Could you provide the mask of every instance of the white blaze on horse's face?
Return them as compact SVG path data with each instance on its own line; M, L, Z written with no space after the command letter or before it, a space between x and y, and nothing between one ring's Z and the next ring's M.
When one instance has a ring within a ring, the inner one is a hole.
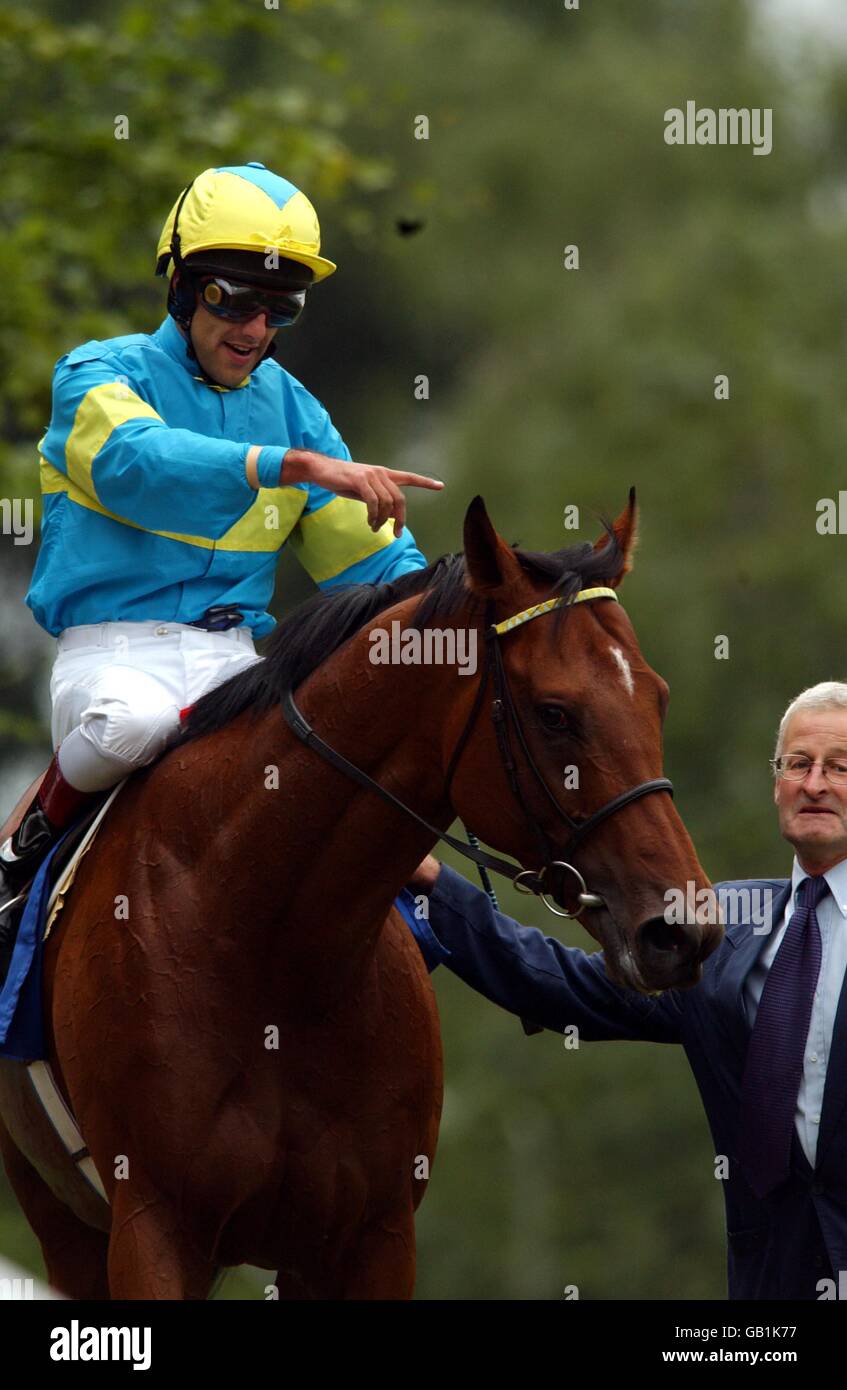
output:
M619 647L614 646L610 648L610 653L618 666L624 685L630 696L634 696L634 683L630 666L628 661Z

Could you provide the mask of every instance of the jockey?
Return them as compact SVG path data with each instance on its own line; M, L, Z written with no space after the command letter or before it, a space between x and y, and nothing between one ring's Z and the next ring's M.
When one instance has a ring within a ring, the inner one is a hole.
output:
M259 163L204 170L176 200L159 239L157 275L169 274L168 316L156 331L87 342L59 359L54 373L51 422L39 446L43 504L42 541L26 601L38 623L59 640L51 681L53 760L17 831L0 846L0 934L46 851L93 797L159 756L179 729L180 711L258 657L253 642L273 629L269 607L279 552L288 539L310 576L324 589L352 582L384 582L427 563L406 528L402 486L441 488L441 482L415 474L355 463L321 402L272 358L277 331L298 319L310 288L337 268L321 255L318 216L303 192Z

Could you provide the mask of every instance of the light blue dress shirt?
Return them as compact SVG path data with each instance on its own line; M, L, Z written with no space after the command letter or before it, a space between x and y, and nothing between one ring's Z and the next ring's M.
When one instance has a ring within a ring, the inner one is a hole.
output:
M821 967L813 1002L795 1118L795 1128L804 1152L810 1164L814 1167L828 1062L836 1013L847 967L847 858L824 875L830 890L817 907L822 949ZM796 891L807 875L795 857L792 870L791 893L780 925L766 945L745 980L744 1000L751 1029L754 1024L766 977L796 906Z

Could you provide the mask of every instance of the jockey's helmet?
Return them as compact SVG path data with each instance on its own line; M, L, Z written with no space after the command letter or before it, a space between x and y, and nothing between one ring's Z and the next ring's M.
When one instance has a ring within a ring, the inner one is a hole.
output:
M273 289L304 290L333 273L337 265L320 255L320 227L315 209L303 192L259 162L208 169L199 174L177 198L165 222L158 242L156 274L163 276L179 269L176 286L171 282L167 310L188 331L195 306L196 275L223 274L243 282Z

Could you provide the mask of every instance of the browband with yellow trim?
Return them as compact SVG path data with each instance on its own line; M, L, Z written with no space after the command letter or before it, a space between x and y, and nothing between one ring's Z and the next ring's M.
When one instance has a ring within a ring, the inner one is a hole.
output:
M562 606L599 598L610 598L619 602L616 590L603 586L597 586L580 590L571 600L560 597L544 601L498 623L493 625L493 629L497 634L502 634L534 618Z

